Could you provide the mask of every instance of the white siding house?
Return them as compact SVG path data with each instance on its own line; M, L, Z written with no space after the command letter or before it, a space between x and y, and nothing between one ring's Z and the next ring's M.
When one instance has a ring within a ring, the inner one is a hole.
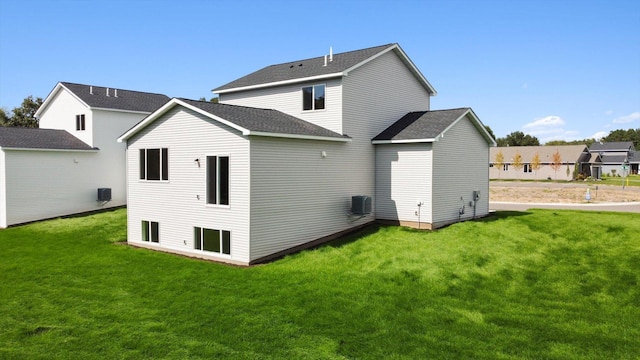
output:
M433 187L442 190L444 185L434 183L434 169L442 158L431 151L454 151L455 146L467 150L467 162L478 161L485 163L468 165L473 175L455 183L457 195L479 189L486 196L488 192L488 148L492 141L471 109L460 110L438 134L452 139L434 144L434 139L420 137L421 143L376 145L375 137L384 133L408 113L429 110L430 96L436 95L434 89L396 43L377 47L269 66L213 90L219 94L219 104L174 98L118 139L127 143L128 185L128 242L134 245L243 265L262 262L333 238L380 218L413 225L413 208L402 209L403 215L388 206L388 191L399 194L407 191L400 182L410 187L414 208L416 191L424 193L423 200L431 203ZM459 204L448 197L438 203L447 213L441 216L437 206L425 206L427 228L459 220L448 215L452 207L457 212ZM354 195L373 199L371 209L357 209L351 205ZM476 206L478 216L487 215L488 203ZM415 166L422 169L420 176L407 180L405 174L415 174ZM156 168L167 169L166 179L159 175ZM392 162L394 156L402 158L402 164ZM147 172L153 174L151 179L145 178Z
M164 95L61 82L57 84L35 114L39 121L40 129L3 129L0 138L0 174L0 227L54 217L126 205L126 193L124 145L116 142L117 137L133 126L143 118L170 99ZM110 201L98 201L98 188L107 188L111 190Z

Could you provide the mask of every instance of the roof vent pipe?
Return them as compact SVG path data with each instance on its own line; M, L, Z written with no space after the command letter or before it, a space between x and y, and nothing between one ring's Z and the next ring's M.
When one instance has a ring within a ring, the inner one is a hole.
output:
M106 96L109 97L110 96L109 93L109 88L106 88Z
M327 65L327 55L324 55L324 65L322 65L326 67Z
M331 63L333 60L333 55L332 48L330 45L329 60Z
M117 89L114 89L114 97L118 97L117 93Z
M89 91L90 95L93 95L93 88L94 87L90 86L90 93Z

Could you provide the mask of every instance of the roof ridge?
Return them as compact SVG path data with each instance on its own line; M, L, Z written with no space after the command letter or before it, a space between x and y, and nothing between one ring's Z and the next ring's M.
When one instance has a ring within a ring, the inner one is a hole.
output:
M135 90L126 89L117 87L112 87L97 85L84 84L71 82L63 81L58 82L63 85L67 84L81 86L100 88L109 89L116 89L122 91L132 92L144 94L157 95L167 96L168 95L160 93L154 92L150 92Z
M333 53L333 56L343 55L357 52L370 50L376 48L385 48L398 44L396 43L389 43L383 45L373 46L365 48L354 50L346 51L339 53ZM266 68L278 66L294 63L318 59L322 59L327 54L319 56L311 57L303 59L299 59L291 61L287 61L276 64L268 65L262 69Z

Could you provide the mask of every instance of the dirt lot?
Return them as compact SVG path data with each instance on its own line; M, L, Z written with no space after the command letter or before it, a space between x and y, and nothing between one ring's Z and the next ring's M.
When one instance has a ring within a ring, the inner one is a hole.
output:
M589 189L591 197L590 203L631 202L640 201L640 187L635 186L627 187L624 189L620 186L614 186L598 185L596 191L596 184L575 183L519 182L508 182L492 181L490 184L490 201L497 202L549 203L587 203L586 196L587 189Z

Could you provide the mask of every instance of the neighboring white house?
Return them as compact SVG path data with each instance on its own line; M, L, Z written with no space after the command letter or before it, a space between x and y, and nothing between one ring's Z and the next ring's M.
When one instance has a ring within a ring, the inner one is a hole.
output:
M120 137L118 141L127 142L128 194L128 242L137 246L245 265L261 262L331 239L378 219L378 210L387 221L430 228L474 217L487 215L488 211L488 153L493 141L470 108L430 113L429 101L435 90L396 43L377 47L269 66L213 90L219 97L219 104L181 99L173 99ZM412 163L418 170L413 177L398 179L401 171L411 171ZM406 114L421 110L421 115L411 123L406 121ZM402 194L405 189L413 189L414 196ZM425 202L419 208L416 199ZM479 195L473 204L474 191Z
M40 129L0 128L0 227L48 218L126 205L125 161L125 146L116 142L117 137L168 101L168 97L164 95L61 82L56 85L35 114L39 121ZM101 191L101 200L98 196L98 189L110 189Z

